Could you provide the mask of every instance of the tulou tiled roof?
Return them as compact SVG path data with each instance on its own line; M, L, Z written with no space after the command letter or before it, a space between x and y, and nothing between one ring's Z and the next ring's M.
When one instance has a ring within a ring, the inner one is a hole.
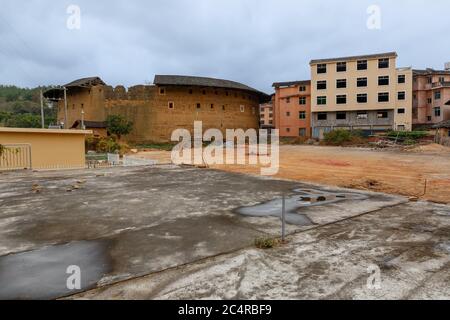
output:
M100 77L86 77L88 78L83 78L76 80L64 85L64 87L91 87L97 85L106 85Z
M191 76L169 75L155 75L154 84L160 86L168 85L179 86L191 86L208 87L212 87L230 89L236 89L248 91L260 94L262 94L262 92L250 87L240 83L234 81L219 79L212 78Z

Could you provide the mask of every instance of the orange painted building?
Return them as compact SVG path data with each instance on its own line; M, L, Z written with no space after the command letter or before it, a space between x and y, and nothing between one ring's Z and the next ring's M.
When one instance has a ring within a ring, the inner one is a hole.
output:
M272 84L275 89L274 108L274 124L276 129L279 129L280 133L280 137L311 137L311 81L308 80L304 81L280 82Z

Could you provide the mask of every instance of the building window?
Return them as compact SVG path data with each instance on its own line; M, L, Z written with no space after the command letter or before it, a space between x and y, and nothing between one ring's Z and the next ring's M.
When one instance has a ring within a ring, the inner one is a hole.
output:
M290 112L286 112L286 116L289 117L290 117Z
M166 93L165 88L160 88L159 91L160 96L161 95L165 95Z
M286 128L286 132L290 133L288 132L290 132L290 128Z
M325 105L327 104L327 100L326 96L318 96L317 99L317 104L320 105Z
M389 68L389 58L383 58L378 60L378 68L380 69Z
M405 100L406 98L406 92L402 91L404 92L398 92L398 100Z
M306 86L300 86L299 89L300 92L302 92L306 91Z
M339 72L346 72L347 70L347 63L345 62L338 62L336 66L336 71Z
M428 104L431 104L432 102L432 98L428 98L427 101Z
M405 131L406 130L405 125L398 125L397 127L397 131Z
M229 96L229 92L227 90L225 93L226 96Z
M210 105L211 109L214 109L214 104L212 104Z
M346 104L347 102L347 96L345 95L337 95L336 98L336 104Z
M367 78L358 78L357 81L357 87L367 87L367 82L368 84Z
M346 120L346 112L337 112L336 115L336 120Z
M305 137L306 135L306 129L304 128L299 128L299 136L301 137Z
M199 103L197 103L196 107L197 109L201 109L201 104Z
M336 88L346 88L347 86L347 80L345 79L338 79L336 82Z
M405 114L405 109L403 108L399 108L397 111L398 114Z
M357 114L356 118L359 120L369 119L368 118L368 113L366 112L357 112Z
M441 92L440 91L436 91L434 94L434 99L436 100L440 100L441 98Z
M382 119L384 119L388 118L388 111L378 111L377 114L377 118Z
M289 97L287 98L286 99L286 103L290 103L290 97Z
M189 94L193 94L193 90L191 89L189 89Z
M317 114L317 119L320 120L327 120L327 113L325 112L321 112Z
M174 102L168 102L168 107L169 109L173 109L174 107Z
M398 82L399 84L403 84L406 83L406 79L405 75L398 75Z
M427 82L428 84L432 84L432 77L428 77Z
M360 60L358 61L357 62L357 70L367 70L367 60Z
M299 100L299 104L302 105L306 105L306 97L300 97Z
M222 108L223 111L225 111L225 105L223 105Z
M367 94L357 94L357 102L360 103L367 103L368 98Z
M317 90L326 90L327 88L327 81L318 81L317 84Z
M427 119L428 121L432 121L432 117L430 116L428 116Z
M317 67L317 73L319 74L323 74L327 73L327 65L325 64L318 64Z
M245 112L245 106L244 105L240 105L240 112L243 112L241 113Z
M441 109L440 107L436 107L435 109L434 107L434 116L436 117L440 117L441 115Z
M304 111L300 111L299 114L299 119L302 120L306 119L306 112Z
M384 92L382 93L378 93L378 102L389 102L389 94L388 92Z
M205 95L206 95L206 90L202 90L202 94Z
M389 85L389 76L379 76L378 79L378 85L380 86L384 86Z

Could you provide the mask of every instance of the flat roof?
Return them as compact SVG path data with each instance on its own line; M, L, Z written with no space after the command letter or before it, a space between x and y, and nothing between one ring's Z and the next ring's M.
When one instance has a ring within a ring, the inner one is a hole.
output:
M27 128L16 128L4 127L0 127L0 133L4 132L19 133L31 133L52 134L84 134L84 135L88 134L92 134L94 132L91 130L83 130L61 129L49 129Z
M273 83L272 86L277 88L278 87L286 87L298 85L309 85L311 84L311 80L298 80L300 81L295 81L277 82Z
M396 57L398 56L396 52L389 52L385 53L381 53L366 55L352 56L333 58L311 60L309 65L323 63L337 62L341 62L359 60L367 60L383 58L392 57Z

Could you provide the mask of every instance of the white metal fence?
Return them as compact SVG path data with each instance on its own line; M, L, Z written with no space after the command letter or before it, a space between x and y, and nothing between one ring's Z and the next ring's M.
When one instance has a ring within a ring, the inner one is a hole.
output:
M31 145L27 144L7 144L2 146L2 151L0 155L0 171L15 170L32 169L31 156Z

